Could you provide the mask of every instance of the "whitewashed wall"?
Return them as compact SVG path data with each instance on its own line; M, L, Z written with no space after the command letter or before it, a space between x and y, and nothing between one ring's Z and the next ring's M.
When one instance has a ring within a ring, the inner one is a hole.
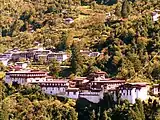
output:
M139 99L144 100L148 99L148 93L147 95L148 91L148 88L146 87L144 87L140 89L133 88L131 91L131 95L130 93L130 90L126 90L120 90L121 95L121 99L125 100L126 99L131 103L135 104L133 103L135 103L135 99ZM128 91L128 95L127 92L127 91ZM114 99L116 100L115 97Z
M66 92L66 88L64 87L42 87L42 91L43 91L48 94L56 95L60 94L58 95L65 95L66 94L65 90Z
M46 78L44 77L42 78L38 77L40 78L36 77L38 78L27 78L27 83L35 83L42 82L46 81Z

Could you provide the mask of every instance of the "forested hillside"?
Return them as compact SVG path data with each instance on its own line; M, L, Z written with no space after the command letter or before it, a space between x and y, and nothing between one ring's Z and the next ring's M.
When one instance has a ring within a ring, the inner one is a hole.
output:
M56 77L64 77L85 76L94 71L101 70L106 72L109 77L124 79L126 79L130 82L141 81L160 83L160 20L153 21L152 17L152 13L160 9L160 0L0 0L0 54L11 48L19 48L23 50L34 47L34 43L37 42L47 49L55 48L58 51L65 51L71 54L71 59L61 64L64 66L70 66L72 67L64 71L60 69L60 64L54 60L49 64L44 64L45 68L49 68L50 74ZM160 107L158 101L150 99L147 101L142 102L137 99L135 104L130 104L127 100L123 101L119 99L115 102L112 94L106 93L101 101L97 104L92 103L84 99L80 99L76 100L52 96L42 93L40 87L36 86L23 86L15 85L11 86L4 83L3 79L4 75L0 72L0 120L160 120ZM95 58L80 55L80 50L88 50L97 51L102 53L99 57ZM7 68L0 63L0 71L5 71Z
M109 77L113 77L129 79L130 82L136 80L138 81L159 82L160 78L160 56L158 53L160 50L160 21L152 21L152 13L156 10L160 9L160 4L159 0L126 0L122 1L118 0L46 0L1 0L0 3L0 41L0 52L3 52L9 48L17 47L22 49L31 48L35 41L43 44L43 47L50 48L54 47L58 50L71 51L76 57L68 62L67 65L72 65L72 72L76 75L84 76L96 69L100 69L107 72ZM104 54L95 59L90 59L85 57L81 57L78 53L80 49L89 49L94 51L98 51ZM75 21L72 23L66 23L66 17Z

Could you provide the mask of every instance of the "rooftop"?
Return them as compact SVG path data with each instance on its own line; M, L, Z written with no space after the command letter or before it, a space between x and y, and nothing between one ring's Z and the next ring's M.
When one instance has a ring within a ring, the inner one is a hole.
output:
M23 73L27 74L34 73L34 74L38 73L41 74L39 73L46 74L47 72L35 70L20 70L18 71L10 71L7 73L11 73L15 74L13 73L18 74L23 74Z
M78 91L80 89L78 88L67 88L66 92L67 91Z
M95 83L113 83L117 82L124 83L126 81L124 80L112 80L108 78L108 79L99 80L98 82L98 80L94 81L91 82Z
M52 81L47 81L39 82L43 84L44 83L48 84L53 83L67 83L69 81L66 80L56 79Z
M72 80L75 81L82 81L88 78L86 77L76 77Z
M145 87L150 84L142 82L138 82L136 83L127 83L123 85L119 86L121 87L126 88L140 88Z

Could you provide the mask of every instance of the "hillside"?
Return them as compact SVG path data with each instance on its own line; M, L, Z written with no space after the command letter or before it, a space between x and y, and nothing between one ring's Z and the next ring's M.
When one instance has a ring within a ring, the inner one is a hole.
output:
M73 48L78 50L83 49L89 49L93 51L98 51L104 53L100 57L93 59L78 57L77 58L78 63L72 63L72 60L65 64L72 66L76 64L76 68L72 69L72 72L76 75L84 76L96 69L100 69L107 72L109 77L125 78L131 81L152 81L158 83L160 79L160 21L152 21L152 13L156 10L160 9L160 5L159 0L126 0L123 2L116 0L105 1L97 0L98 1L90 0L19 0L1 0L0 3L1 7L0 8L0 52L6 51L7 49L17 47L23 50L24 49L34 47L34 42L39 42L46 48L50 48L55 47L57 51L59 50L73 52ZM68 18L74 22L67 21Z

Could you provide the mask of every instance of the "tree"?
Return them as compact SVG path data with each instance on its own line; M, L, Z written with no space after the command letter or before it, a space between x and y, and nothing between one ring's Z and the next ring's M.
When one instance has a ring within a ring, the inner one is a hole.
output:
M116 8L115 9L115 15L118 15L116 16L121 17L121 8L120 4L117 4Z
M156 66L153 70L151 74L154 80L160 80L160 65L158 66Z
M81 53L80 55L80 50L78 44L74 42L71 47L72 54L71 59L71 65L72 71L75 75L79 75L83 73L82 68L83 63Z
M69 113L68 111L67 119L70 120L77 120L77 116L78 117L76 112L74 108L70 108Z
M5 67L1 61L0 63L0 71L4 71L5 69Z
M52 75L54 77L58 77L60 73L60 71L61 71L59 62L54 59L53 58L49 66L49 75Z
M61 41L59 45L59 49L62 50L66 50L68 46L67 45L67 41L68 33L64 32L62 32L61 39Z
M103 113L101 120L111 120L111 118L107 115L107 111L105 110Z
M129 12L129 4L127 0L125 0L122 5L122 7L121 14L123 18L128 18Z
M142 103L141 100L137 99L136 98L135 109L136 114L138 114L138 115L141 120L145 120L144 108Z
M143 103L144 108L145 118L148 120L159 120L160 116L160 106L158 102L156 100L152 101L153 100L149 98L148 101L148 103L143 102L145 103Z

